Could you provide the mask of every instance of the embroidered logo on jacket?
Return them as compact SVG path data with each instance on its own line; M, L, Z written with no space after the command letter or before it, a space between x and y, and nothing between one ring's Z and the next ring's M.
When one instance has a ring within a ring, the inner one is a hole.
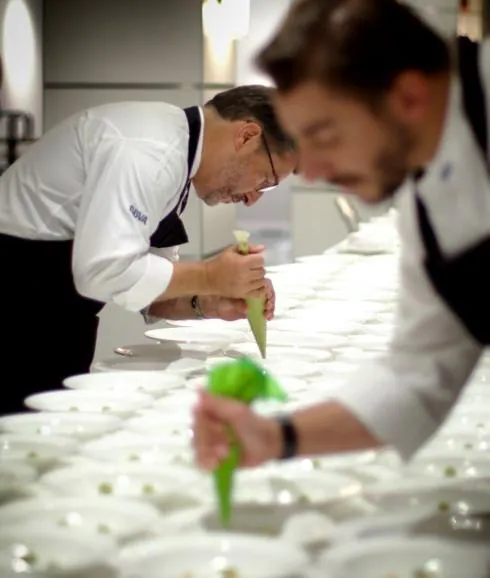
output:
M147 223L148 217L139 210L133 205L130 206L130 211L133 216L138 220L144 224L146 225Z

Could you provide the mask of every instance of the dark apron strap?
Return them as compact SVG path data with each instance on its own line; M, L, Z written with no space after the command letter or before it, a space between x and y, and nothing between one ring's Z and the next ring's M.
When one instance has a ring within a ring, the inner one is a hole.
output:
M485 94L481 80L479 68L479 51L480 45L465 37L458 37L457 44L457 58L458 70L461 81L464 112L471 127L485 160L485 164L489 168L489 145ZM441 262L444 258L429 217L427 209L418 192L416 192L416 208L420 232L427 256L434 262Z
M179 246L188 242L188 237L182 221L180 217L186 207L188 200L190 185L190 178L196 155L201 131L201 118L198 106L184 109L189 127L189 134L187 164L187 179L184 187L173 210L160 222L156 230L151 237L150 242L152 247L159 248L165 248Z

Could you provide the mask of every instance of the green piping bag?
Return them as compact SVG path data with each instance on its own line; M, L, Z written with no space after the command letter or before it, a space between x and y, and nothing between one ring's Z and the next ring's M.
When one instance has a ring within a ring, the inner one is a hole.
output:
M247 307L247 313L248 321L261 355L265 360L266 354L267 325L264 314L265 302L265 298L261 296L261 298L246 299ZM239 252L244 255L248 254L249 246L248 242L250 235L247 231L237 230L234 234L237 244Z
M208 373L208 391L214 395L231 398L249 405L260 399L266 399L284 401L288 398L284 391L277 382L260 366L246 357L240 359L215 365ZM214 482L222 527L229 527L231 517L234 474L240 462L240 445L234 441L230 430L230 450L228 455L213 472Z

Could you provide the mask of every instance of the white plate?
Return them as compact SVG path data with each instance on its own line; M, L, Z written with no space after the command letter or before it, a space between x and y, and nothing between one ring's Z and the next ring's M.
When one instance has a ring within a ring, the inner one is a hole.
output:
M64 457L74 453L76 449L76 442L72 439L59 436L44 437L31 435L13 434L0 434L0 464L2 460L12 461L20 461L38 469L44 469L53 465L58 462Z
M317 335L308 332L308 324L305 327L305 333L291 333L280 331L269 330L267 333L267 344L273 346L286 346L294 348L319 349L318 348L327 350L339 347L346 343L346 339L341 336L322 334Z
M83 497L104 496L112 496L143 500L150 502L164 511L174 511L203 505L212 499L212 493L204 493L201 478L197 472L188 468L168 465L164 468L137 463L121 465L95 464L91 466L72 467L54 470L42 476L40 482L44 484L62 496L79 496Z
M124 427L128 430L142 435L155 437L162 436L175 437L183 440L190 441L192 434L192 413L184 411L177 414L166 414L157 410L127 420Z
M168 391L182 387L185 379L181 376L164 372L138 371L128 372L121 371L119 372L89 373L70 377L64 380L64 386L71 389L80 390L91 390L102 391L107 390L123 392L139 392L148 394L157 397L162 395Z
M15 525L26 527L30 526L43 530L60 529L75 536L81 533L95 537L109 536L118 541L123 541L143 535L158 525L161 516L156 509L149 504L135 500L130 500L109 496L100 496L86 497L79 495L75 497L56 497L26 500L8 505L0 508L0 527Z
M116 430L123 422L116 416L91 413L69 412L24 412L26 413L14 414L0 417L0 431L30 435L51 436L63 436L70 437L80 440L87 440Z
M218 344L220 348L224 347L229 344L235 342L240 342L245 340L245 333L241 331L220 328L213 330L209 329L191 328L184 328L176 327L174 328L162 328L149 330L145 332L145 336L152 340L161 341L171 341L191 344L195 343L214 344Z
M356 542L350 542L329 550L320 559L319 564L325 571L330 570L334 578L342 577L355 578L378 578L382 577L411 578L424 575L430 576L435 575L441 578L486 578L488 559L484 548L479 548L453 541L445 541L432 538L417 538L413 537L399 538L380 538L366 539ZM424 568L427 574L419 573Z
M308 559L303 551L289 542L270 538L235 534L200 534L196 533L177 537L167 537L128 546L120 552L120 567L138 578L160 578L165 567L165 578L180 578L187 576L194 578L207 578L218 575L224 575L225 570L234 571L236 576L247 576L247 578L282 578L303 574L308 565Z
M9 578L19 573L37 576L90 576L94 578L117 578L117 571L112 565L116 556L116 550L113 542L107 537L99 536L95 539L89 536L79 536L76 541L69 535L59 530L52 530L12 527L0 529L0 573L3 578Z
M153 402L153 397L141 393L119 392L107 390L102 392L89 390L85 391L70 390L68 391L50 391L29 396L25 401L25 405L32 409L53 412L63 412L102 413L108 415L114 415L122 417L127 417L141 409L151 406Z

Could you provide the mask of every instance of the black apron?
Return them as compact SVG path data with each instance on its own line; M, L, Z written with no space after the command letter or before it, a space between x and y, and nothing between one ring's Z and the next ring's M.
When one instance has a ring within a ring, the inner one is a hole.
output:
M416 206L420 233L425 252L425 268L428 276L438 294L459 319L476 341L483 345L490 345L490 308L488 301L490 294L490 278L488 274L488 268L490 264L490 235L460 254L449 258L444 256L437 239L426 208L420 196L416 194ZM460 77L462 84L464 109L488 167L488 146L486 101L479 73L479 45L461 37L458 41L458 55Z
M88 372L94 356L99 320L97 316L105 304L79 296L75 288L72 272L72 255L73 241L36 241L0 234L0 253L3 273L0 280L0 296L2 305L1 324L4 337L0 355L2 372L0 379L0 414L12 413L25 410L23 402L26 396L43 391L62 388L62 380L69 376ZM188 152L188 179L175 207L159 224L151 239L151 246L157 248L174 247L188 242L188 237L180 217L186 205L189 193L191 171L196 153L201 129L200 113L198 107L185 108L190 134Z

